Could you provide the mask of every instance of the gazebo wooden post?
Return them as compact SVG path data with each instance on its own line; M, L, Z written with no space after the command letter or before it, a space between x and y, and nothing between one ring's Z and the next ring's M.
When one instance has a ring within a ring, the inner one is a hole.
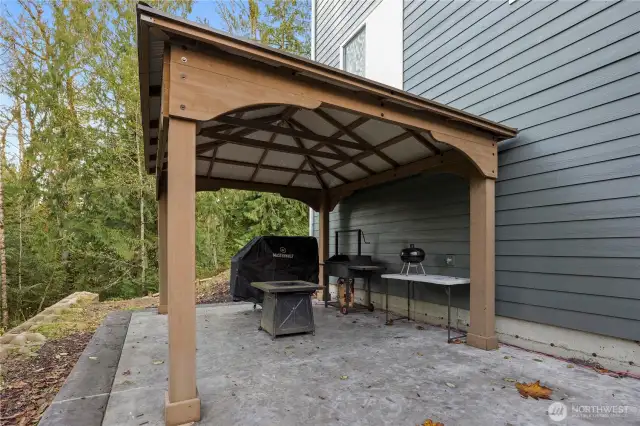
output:
M158 262L159 284L159 297L158 314L167 314L168 310L168 299L167 276L167 195L166 191L160 191L158 199L158 234L157 238L158 242Z
M175 118L169 118L168 142L169 164L167 178L167 257L168 299L169 371L168 391L165 397L165 421L167 425L177 425L200 420L200 401L196 387L196 323L195 300L195 196L196 192L194 176L196 171L195 160L196 122Z
M470 319L470 326L467 338L467 343L472 346L487 350L496 349L498 345L495 329L495 180L475 172L470 175Z
M320 283L323 287L323 299L326 308L329 299L329 277L326 273L324 263L329 257L329 226L330 204L330 200L327 191L323 191L320 205L319 216L319 243Z

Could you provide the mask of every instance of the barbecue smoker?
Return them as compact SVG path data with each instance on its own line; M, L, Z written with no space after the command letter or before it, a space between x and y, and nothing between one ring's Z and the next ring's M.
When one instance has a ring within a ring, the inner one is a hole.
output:
M362 242L369 244L365 239L363 231L360 229L335 231L334 238L334 251L335 255L326 260L324 264L325 272L328 276L338 277L338 284L344 283L345 287L345 303L342 307L340 301L333 302L329 300L330 296L329 289L325 289L324 295L325 307L329 305L339 307L343 314L348 314L349 307L354 294L354 280L357 278L364 278L366 286L366 300L364 308L372 312L374 308L371 302L370 291L370 279L373 274L383 271L384 267L373 263L371 255L362 255ZM346 233L357 233L357 255L339 254L339 235Z

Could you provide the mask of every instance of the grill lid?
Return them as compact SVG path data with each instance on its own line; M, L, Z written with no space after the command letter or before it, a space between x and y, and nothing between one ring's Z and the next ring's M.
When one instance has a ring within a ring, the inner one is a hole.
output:
M402 250L400 254L401 260L406 263L419 263L424 261L426 255L424 250L420 248L416 248L414 244L410 244L410 247Z

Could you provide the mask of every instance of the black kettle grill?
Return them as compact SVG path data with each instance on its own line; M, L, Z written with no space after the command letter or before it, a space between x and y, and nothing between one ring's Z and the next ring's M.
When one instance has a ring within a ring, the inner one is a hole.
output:
M420 248L416 248L414 244L410 244L410 247L402 250L400 254L401 260L403 261L403 265L400 273L403 274L404 273L408 275L412 267L416 269L416 272L419 272L419 267L422 271L422 275L427 275L422 264L426 256L425 251Z

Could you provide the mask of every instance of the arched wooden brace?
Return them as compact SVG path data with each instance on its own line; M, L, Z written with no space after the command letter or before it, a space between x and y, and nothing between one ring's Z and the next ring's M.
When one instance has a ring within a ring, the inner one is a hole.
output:
M220 52L213 56L172 45L169 63L169 92L167 109L170 116L199 121L207 121L239 109L261 104L285 104L313 110L323 106L342 110L419 131L430 131L434 138L453 147L464 154L484 176L494 179L497 175L497 147L495 141L488 135L453 122L446 122L442 119L423 112L419 113L371 98L357 95L330 85L320 87L294 75L281 73L269 66L235 60Z

